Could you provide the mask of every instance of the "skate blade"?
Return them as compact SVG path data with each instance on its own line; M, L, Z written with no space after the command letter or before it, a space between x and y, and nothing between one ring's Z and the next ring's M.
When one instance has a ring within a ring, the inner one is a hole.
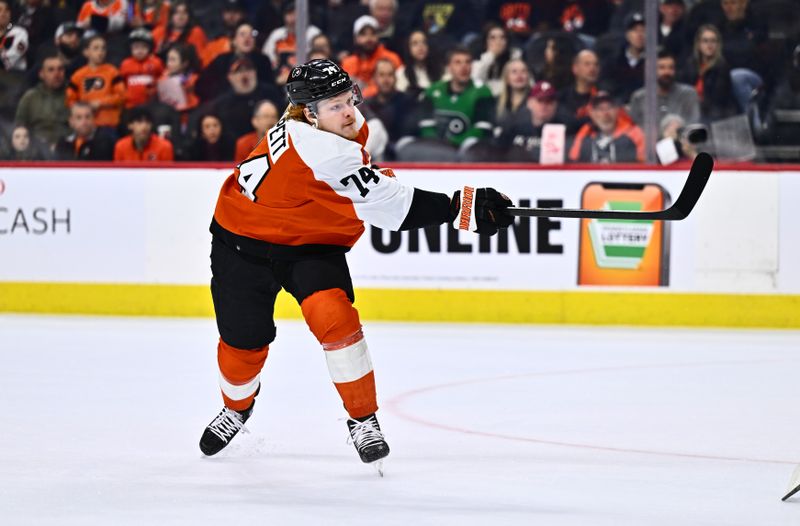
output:
M378 460L372 463L378 474L382 479L384 477L383 460Z

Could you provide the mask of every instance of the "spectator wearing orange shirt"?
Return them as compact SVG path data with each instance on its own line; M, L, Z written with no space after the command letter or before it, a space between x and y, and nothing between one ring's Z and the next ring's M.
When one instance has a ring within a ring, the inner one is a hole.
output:
M235 35L236 30L245 19L245 8L240 0L226 0L222 12L222 19L225 30L224 34L208 42L201 57L202 66L205 67L212 62L220 55L233 51L232 41Z
M130 108L150 102L156 95L156 81L164 73L164 63L152 53L153 49L153 41L150 31L142 27L132 31L129 36L131 55L123 61L120 67L120 73L125 81L126 87L125 107Z
M207 38L203 29L195 23L188 3L184 0L179 0L172 5L169 20L165 26L154 29L153 34L156 52L163 58L171 45L175 43L184 43L192 46L198 59L202 57L207 43Z
M615 99L606 91L599 91L591 99L589 105L589 116L591 121L580 128L575 137L569 150L568 159L572 162L608 163L629 162L644 162L644 134L641 129L632 122L629 117L623 118L619 105Z
M145 27L151 30L165 27L169 18L170 8L170 2L167 0L134 0L133 12L133 16L130 23L134 28Z
M355 51L342 61L342 67L359 85L365 98L371 97L378 93L374 80L374 71L378 60L383 59L390 60L396 69L403 65L402 61L397 54L389 50L379 42L378 33L379 23L373 16L364 15L355 20L353 28Z
M115 127L119 124L121 111L125 97L125 84L116 67L105 62L106 54L106 41L104 37L98 34L89 38L84 49L84 54L88 61L87 65L77 70L71 78L67 90L67 106L71 107L76 101L83 101L89 103L96 111L95 121L98 126Z
M130 113L128 127L130 134L116 142L114 150L114 161L142 161L146 162L169 161L174 161L173 146L169 140L160 137L153 132L153 119L149 112L140 106L132 109Z
M113 32L117 32L125 28L127 20L128 4L127 0L87 0L80 9L76 22L78 26L84 29L92 29L100 33Z
M239 137L236 143L234 161L238 163L244 160L266 133L266 131L276 124L279 116L277 107L271 101L263 100L257 104L251 121L254 131Z

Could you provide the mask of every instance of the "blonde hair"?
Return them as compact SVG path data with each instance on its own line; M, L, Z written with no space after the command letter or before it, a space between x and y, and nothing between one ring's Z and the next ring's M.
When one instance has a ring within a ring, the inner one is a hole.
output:
M307 105L304 104L289 104L286 109L284 113L282 118L288 120L293 120L302 122L313 125L313 124L306 116L304 111Z
M700 43L703 33L710 32L714 34L718 40L715 54L708 62L709 67L714 66L722 57L722 36L718 28L712 24L704 24L699 27L695 35L693 50L694 57L698 65L703 65L703 58L700 49Z
M533 77L527 64L522 58L513 58L507 62L503 67L501 77L502 82L501 91L497 98L496 115L497 118L501 117L507 113L512 113L517 110L520 106L524 105L527 98L528 92L533 84ZM520 63L524 65L528 75L528 86L526 90L525 96L520 104L513 108L514 102L512 96L512 89L508 82L508 76L511 66L516 63ZM507 106L513 106L508 109Z

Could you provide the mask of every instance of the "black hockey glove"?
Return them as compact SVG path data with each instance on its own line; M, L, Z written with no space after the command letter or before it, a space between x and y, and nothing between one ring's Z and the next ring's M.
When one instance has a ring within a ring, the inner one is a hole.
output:
M514 204L508 197L492 188L476 188L465 186L462 190L456 191L451 201L451 220L456 229L467 230L481 234L495 235L500 228L506 228L513 223L513 217L508 214L506 209Z

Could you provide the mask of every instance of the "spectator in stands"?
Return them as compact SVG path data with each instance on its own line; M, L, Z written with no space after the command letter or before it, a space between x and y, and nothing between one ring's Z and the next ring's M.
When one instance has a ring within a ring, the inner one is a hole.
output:
M510 48L507 32L502 27L496 24L488 24L484 34L485 47L478 60L473 61L472 68L472 75L473 81L487 85L494 96L499 96L503 87L502 73L505 66L511 59L521 58L521 51L517 48Z
M212 114L205 114L198 120L198 129L194 140L190 148L190 153L189 160L197 162L229 162L234 159L234 141L224 128L222 121L219 116Z
M767 127L766 137L768 141L774 144L799 146L800 142L800 44L793 51L790 65L785 76L779 83L769 103L766 115Z
M764 52L764 47L767 39L768 31L765 21L754 14L747 0L720 0L724 18L719 26L723 48L722 53L731 69L732 86L734 95L741 110L746 111L755 91L771 80L771 62Z
M731 116L739 112L733 95L730 77L730 68L721 53L722 45L721 34L715 26L710 24L706 24L699 27L694 40L693 51L679 75L680 80L694 87L700 101L700 107L701 117L706 123Z
M232 64L227 75L229 89L217 98L210 102L207 106L197 110L200 114L213 113L221 117L223 128L235 138L245 134L251 131L250 121L256 106L262 100L270 100L278 107L285 107L287 103L284 91L273 85L259 82L253 63L246 56L239 59Z
M434 82L438 81L442 76L443 68L436 56L429 48L426 34L422 31L416 30L409 35L404 50L404 64L397 68L397 90L408 93L411 97L417 97Z
M467 48L460 46L449 51L447 66L450 79L433 83L425 92L422 113L427 117L419 121L420 133L422 137L443 139L455 146L460 146L467 141L489 137L493 128L491 124L494 100L488 87L475 85L471 78L472 56Z
M568 40L557 38L549 38L545 45L543 60L532 60L532 70L534 78L538 81L543 80L547 80L558 90L562 89L570 85L572 81L570 66L572 59L572 52Z
M222 12L222 21L225 29L225 33L208 42L201 57L201 63L204 68L210 64L220 55L233 51L232 42L236 31L245 18L245 8L240 0L225 0Z
M666 114L675 114L683 118L686 123L692 124L700 122L700 109L697 93L693 87L687 84L676 82L676 59L668 49L660 49L657 55L657 96L658 118L659 122ZM645 94L645 89L641 88L632 94L630 103L629 114L637 125L642 125L644 120Z
M516 58L507 62L503 69L502 76L502 84L497 101L494 122L499 123L524 108L529 97L531 88L533 84L530 72L526 62L520 58Z
M401 33L398 29L395 20L398 5L396 0L368 0L369 10L369 15L373 17L378 22L377 35L380 42L388 49L399 55L402 53L403 41Z
M288 73L295 64L296 44L295 28L296 24L296 11L294 1L289 1L284 4L282 12L284 24L271 32L263 46L262 53L270 59L272 67L275 72L276 84L285 85L288 77ZM309 24L306 30L306 42L321 34L321 30L316 26Z
M170 15L170 2L167 0L130 0L133 4L133 14L130 21L130 25L134 28L146 28L153 32L157 28L163 29L167 26Z
M196 57L188 44L178 42L171 45L166 54L166 64L164 73L158 82L158 88L159 100L163 103L169 105L181 114L183 125L187 123L188 112L198 106L199 100L194 91L195 84L197 80L196 67Z
M309 51L309 61L315 58L320 58L332 60L333 58L333 51L330 39L326 34L320 33L310 40ZM316 57L311 57L312 54L316 54Z
M53 9L42 0L24 0L20 2L21 6L20 11L17 18L16 25L25 28L28 34L28 41L31 50L37 50L41 44L49 41L52 37L56 28L56 21L54 16Z
M626 17L625 28L625 44L616 54L611 56L608 62L601 66L602 83L608 86L608 91L618 100L627 103L632 93L643 86L644 82L645 36L644 17L639 12L632 12Z
M510 44L517 47L523 46L535 31L539 31L545 29L547 15L543 3L536 3L528 1L512 0L490 0L487 4L483 20L487 22L495 22L505 28L510 39Z
M20 125L16 125L13 129L10 139L7 144L0 145L0 160L15 161L36 161L45 160L47 157L44 149L37 144L35 140L31 137L28 129L24 126Z
M24 27L17 25L11 24L12 10L12 5L11 0L0 0L0 43L0 65L4 71L15 71L22 72L26 70L27 66L27 61L26 57L29 48L28 33Z
M96 125L114 128L119 124L121 111L125 98L125 84L116 67L105 62L106 56L106 39L99 33L86 40L84 54L88 61L87 65L76 71L70 80L67 90L67 107L80 100L87 102L96 110Z
M578 129L589 121L589 102L592 96L596 94L598 90L597 84L600 73L600 65L598 56L593 50L585 49L577 53L572 62L572 71L574 82L569 86L559 91L559 105L569 118L567 124L568 134L574 134Z
M263 100L256 105L251 121L253 131L239 137L236 142L234 157L234 162L240 162L245 159L263 137L267 131L277 123L279 118L278 110L274 103L267 100Z
M686 31L686 8L684 0L661 0L659 6L659 15L658 42L661 47L670 51L676 59L681 60L685 57L688 38Z
M378 41L377 31L379 26L377 20L371 16L365 15L358 18L353 24L354 44L354 52L343 60L341 66L361 88L364 97L374 96L378 89L373 80L375 67L378 60L386 59L392 62L396 69L402 65L402 61L397 54L389 50Z
M191 45L195 55L198 60L203 56L207 43L207 37L202 27L195 23L189 4L186 0L179 0L171 5L169 20L165 27L160 26L152 31L157 53L166 61L166 52L173 43L182 43Z
M609 92L600 91L591 99L589 114L591 121L580 128L574 138L568 154L568 160L573 162L608 163L644 161L644 135L641 129L629 120L619 118L619 105Z
M255 69L259 83L267 85L274 85L274 77L270 59L255 48L255 32L252 25L248 23L242 23L236 29L232 43L232 51L220 55L201 72L196 87L196 92L202 101L210 100L215 97L226 88L225 80L232 64L244 58L248 59ZM252 108L247 113L248 121Z
M113 159L115 142L113 137L106 129L98 129L95 124L94 109L87 102L77 102L70 108L69 125L72 132L58 140L55 151L58 160L101 161L109 161Z
M542 130L545 124L552 123L564 123L564 119L558 110L557 91L548 81L538 81L529 91L529 96L525 105L521 110L505 121L505 125L500 128L500 133L496 141L498 146L506 150L513 148L524 150L532 161L539 162Z
M137 106L130 111L128 126L130 134L118 140L115 145L114 152L114 161L140 161L153 162L174 160L173 146L169 140L160 137L153 132L153 120L148 110Z
M39 71L39 84L27 91L20 100L16 111L15 122L25 127L39 139L51 147L67 132L68 111L65 105L65 82L64 65L60 56L56 54L44 59Z
M62 57L65 65L65 76L68 80L76 70L85 65L86 61L81 48L81 38L83 34L83 30L73 22L66 22L59 25L55 32L53 42L44 43L36 50L37 60L37 64L41 64L44 58L57 53Z
M659 139L669 138L674 141L676 150L680 159L686 159L693 160L699 152L697 145L689 140L690 135L687 131L686 123L680 115L668 114L661 120L659 127Z
M384 158L391 158L393 154L391 144L396 142L402 137L415 134L416 105L414 99L405 93L397 91L395 66L390 60L380 59L376 64L374 76L377 92L373 97L366 99L365 104L382 123L387 132L390 143Z
M131 31L128 38L130 46L130 56L123 61L120 67L120 74L124 80L126 88L125 107L130 108L148 103L155 97L157 80L161 77L164 71L164 65L160 58L153 54L154 43L150 31L143 27Z
M127 0L86 0L80 10L77 19L77 24L84 29L92 29L100 34L104 33L119 32L125 28L127 20Z

